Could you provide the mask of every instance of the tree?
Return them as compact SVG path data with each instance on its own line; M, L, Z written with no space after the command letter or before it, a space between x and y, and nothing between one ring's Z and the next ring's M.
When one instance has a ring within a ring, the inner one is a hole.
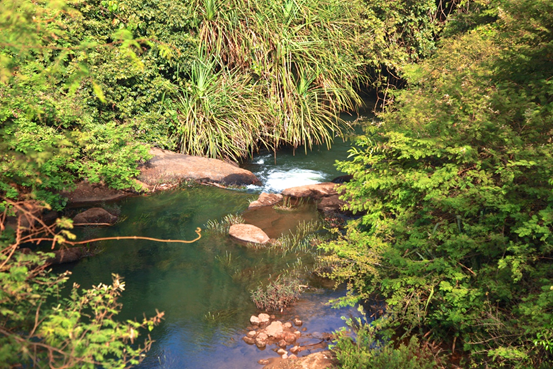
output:
M338 166L355 177L345 187L344 199L349 201L351 210L364 214L350 226L347 237L327 246L341 265L334 275L350 280L358 298L364 299L379 293L385 300L391 325L424 334L429 339L448 342L453 350L461 348L468 352L473 365L521 367L545 367L552 361L553 313L553 240L553 181L552 111L553 103L551 57L553 53L553 5L550 1L506 0L499 3L497 22L479 27L462 35L443 40L435 56L424 62L406 69L410 88L396 93L397 104L381 115L381 120L370 125L352 153L353 160Z

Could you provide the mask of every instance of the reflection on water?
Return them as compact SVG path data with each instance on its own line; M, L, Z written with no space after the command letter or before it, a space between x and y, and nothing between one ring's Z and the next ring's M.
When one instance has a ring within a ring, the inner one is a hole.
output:
M258 368L257 360L277 356L268 348L264 352L241 341L252 314L258 313L250 297L250 290L293 267L300 255L293 253L284 254L263 248L248 248L232 241L227 236L203 231L202 239L194 244L158 243L141 240L106 241L99 244L102 253L70 266L73 273L71 282L77 282L84 288L111 281L111 273L117 273L125 279L127 285L121 299L123 307L120 319L141 319L144 313L150 316L157 309L165 312L165 321L151 332L156 341L142 368ZM256 195L204 186L199 186L143 197L129 198L120 203L122 217L127 219L112 227L99 230L94 236L133 235L172 239L194 239L196 227L203 227L207 220L220 218L230 213L243 212ZM343 323L339 318L345 311L337 312L322 304L333 291L323 294L308 294L294 308L309 328L320 332L336 330ZM282 213L270 208L249 215L253 223L274 217L284 231L288 225L281 217L288 220L315 219L319 216L312 204L304 204L302 210L295 213ZM302 306L310 306L302 311Z

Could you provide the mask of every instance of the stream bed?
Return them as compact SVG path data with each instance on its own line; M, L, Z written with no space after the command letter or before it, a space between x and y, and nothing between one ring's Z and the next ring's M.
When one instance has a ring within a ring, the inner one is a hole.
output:
M98 244L99 254L62 268L72 270L71 283L75 282L84 288L111 281L111 273L117 273L125 279L126 287L120 301L124 306L118 318L140 320L144 314L151 317L156 309L165 313L165 320L151 332L154 343L140 368L262 368L256 361L278 356L271 347L261 350L242 341L251 315L259 313L250 297L250 290L277 277L291 268L308 268L297 253L282 253L266 248L249 248L232 241L227 235L206 231L205 226L209 220L217 220L229 214L240 214L246 210L250 201L255 200L260 192L279 192L284 188L311 183L328 181L341 174L334 167L335 160L346 160L349 143L338 140L330 151L323 147L316 147L306 155L303 150L282 150L277 153L276 162L273 153L260 153L242 166L262 179L263 186L232 190L197 185L145 196L128 198L114 204L103 204L120 212L120 221L112 227L80 229L80 237L99 237L133 235L169 239L194 239L196 226L202 228L202 238L193 244L160 243L138 240L105 241ZM327 303L331 299L345 295L345 289L334 290L318 286L314 280L311 286L294 305L274 315L287 321L296 316L303 320L307 335L301 339L304 344L320 342L322 332L332 332L345 325L342 316L359 316L355 308L332 309ZM287 232L291 225L301 221L317 220L319 215L314 204L305 203L299 210L278 215L278 210L269 209L277 218L286 220L277 233ZM267 215L260 211L258 221L262 224ZM311 353L306 349L300 356ZM255 225L256 219L247 219Z

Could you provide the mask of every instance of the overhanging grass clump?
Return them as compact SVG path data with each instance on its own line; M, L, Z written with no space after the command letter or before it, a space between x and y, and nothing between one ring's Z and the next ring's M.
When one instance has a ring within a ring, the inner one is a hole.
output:
M356 52L356 6L333 0L322 1L308 0L302 2L286 1L282 4L267 0L236 0L223 2L198 0L189 4L201 21L196 30L200 45L197 60L190 70L185 88L178 99L175 135L179 142L180 151L189 154L238 159L247 155L259 147L275 148L281 145L304 146L308 149L317 144L330 146L335 136L342 136L348 125L337 115L343 111L356 109L362 102L354 89L360 78L358 56Z

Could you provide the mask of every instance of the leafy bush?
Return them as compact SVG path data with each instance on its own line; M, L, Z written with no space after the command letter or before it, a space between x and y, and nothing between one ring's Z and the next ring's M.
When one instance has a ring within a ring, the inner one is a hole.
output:
M432 369L437 367L437 362L428 347L422 346L416 336L412 336L406 344L402 342L397 343L388 339L382 337L378 337L377 330L369 324L359 319L354 321L350 320L348 324L355 332L355 339L352 339L347 333L345 329L338 333L336 342L331 348L335 354L341 369L390 369L394 368L407 369Z
M504 0L498 10L499 18L495 24L480 27L464 35L441 41L441 48L434 57L419 65L408 68L410 88L396 93L397 104L381 115L381 121L371 124L352 152L353 161L340 163L339 167L355 177L343 187L352 211L367 213L351 224L346 238L326 245L343 266L334 273L337 278L349 280L360 298L369 298L373 292L383 295L394 318L388 323L409 331L421 329L432 339L461 345L476 366L545 367L553 360L545 337L551 337L551 322L553 318L553 242L551 237L553 230L553 148L551 137L553 103L551 57L553 50L553 5L550 1Z

